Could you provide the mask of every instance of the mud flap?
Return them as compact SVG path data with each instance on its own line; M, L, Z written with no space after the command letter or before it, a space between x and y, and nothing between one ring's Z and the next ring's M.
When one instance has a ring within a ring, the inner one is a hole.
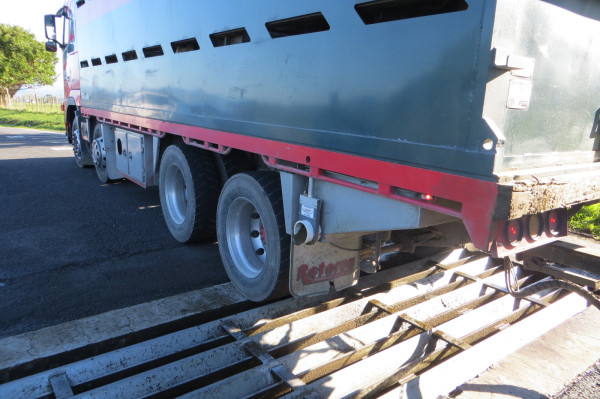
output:
M311 245L291 245L290 286L290 292L295 297L304 297L321 295L329 293L332 281L338 291L354 285L358 282L359 273L359 264L361 240L360 236L353 235L337 239L333 242L322 243L318 242Z

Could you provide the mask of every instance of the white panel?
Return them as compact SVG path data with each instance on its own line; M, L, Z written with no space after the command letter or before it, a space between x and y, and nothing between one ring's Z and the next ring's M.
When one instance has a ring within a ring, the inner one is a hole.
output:
M144 154L144 136L140 134L132 133L128 133L128 141L129 163L129 176L138 181L144 183L145 181Z
M129 173L128 151L127 148L127 132L120 130L115 130L116 152L116 159L117 169L121 172L128 175Z

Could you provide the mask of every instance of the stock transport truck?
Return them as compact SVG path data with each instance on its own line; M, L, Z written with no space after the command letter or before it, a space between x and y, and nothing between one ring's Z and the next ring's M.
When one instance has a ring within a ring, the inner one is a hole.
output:
M217 236L222 262L234 286L248 298L257 302L291 292L295 296L317 295L356 284L361 272L377 272L381 256L392 251L412 251L418 246L473 247L497 257L508 257L566 235L568 213L582 204L600 201L600 0L302 0L178 0L69 0L59 11L45 18L48 51L63 50L66 133L79 167L94 166L102 183L126 178L143 187L158 185L162 210L168 230L180 243Z

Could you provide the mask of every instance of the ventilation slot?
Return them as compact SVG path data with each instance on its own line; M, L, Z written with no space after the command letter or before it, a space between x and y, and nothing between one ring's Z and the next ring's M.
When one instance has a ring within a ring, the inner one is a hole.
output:
M131 51L124 52L122 53L123 61L128 61L137 60L137 54L135 50L131 50Z
M187 52L196 51L200 49L199 45L196 39L194 38L190 38L192 39L187 39L179 41L174 42L170 43L174 53L182 53Z
M454 12L468 10L468 4L463 0L422 0L418 1L414 0L378 0L357 4L354 8L366 25L405 19L415 18Z
M91 62L93 66L98 66L102 65L102 62L100 58L95 58L91 59Z
M78 8L84 5L85 4L85 0L80 0L76 2L76 4Z
M87 60L83 61L81 61L80 64L81 68L85 68L89 67L89 64Z
M160 56L163 56L164 54L162 47L163 46L158 45L157 46L153 46L144 48L143 51L145 57L148 58Z
M105 59L106 63L109 64L117 63L118 61L117 57L114 53L113 55L106 56Z
M216 33L210 35L210 38L214 47L228 46L237 44L246 43L251 41L249 36L245 28L240 28L232 30Z
M321 12L290 18L266 23L266 27L272 38L276 38L299 35L324 31L330 30L330 26Z

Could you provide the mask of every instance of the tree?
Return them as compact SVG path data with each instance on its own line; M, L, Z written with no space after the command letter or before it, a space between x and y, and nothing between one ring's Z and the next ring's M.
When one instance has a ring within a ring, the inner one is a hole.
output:
M45 45L35 39L34 35L18 26L13 26L5 24L0 24L0 97L7 95L9 100L13 98L16 93L23 85L30 84L34 84L49 85L53 84L56 78L55 71L55 65L57 61L56 54L45 51Z

